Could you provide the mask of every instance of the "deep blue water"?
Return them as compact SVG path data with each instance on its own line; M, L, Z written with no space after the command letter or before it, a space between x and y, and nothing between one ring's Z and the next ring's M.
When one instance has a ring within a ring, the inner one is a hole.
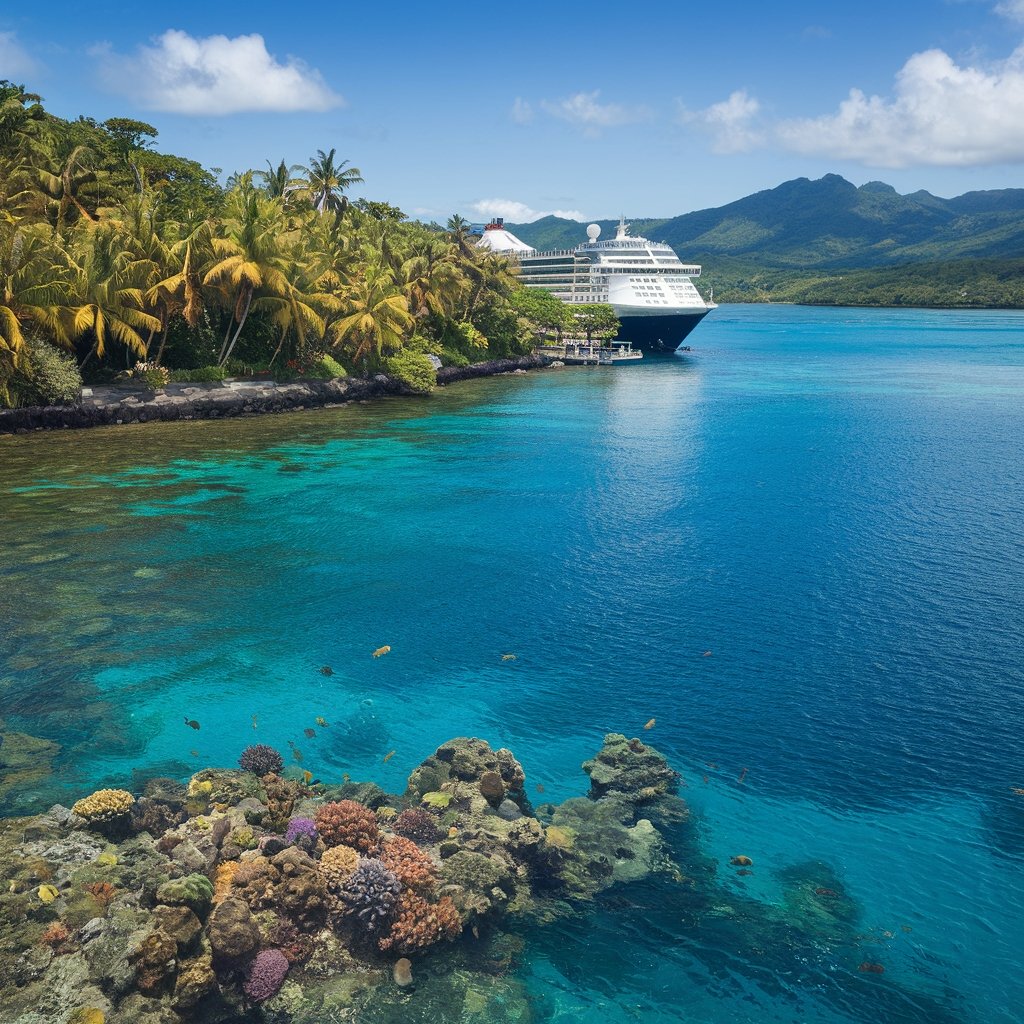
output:
M585 792L580 766L609 730L635 734L655 716L649 739L682 771L702 851L720 864L698 894L664 878L610 895L587 919L531 935L522 969L543 1021L1014 1022L1024 1020L1024 798L1011 791L1024 785L1024 313L829 310L757 306L719 308L691 338L694 352L623 368L579 368L454 385L431 398L240 422L164 425L0 440L0 618L0 718L5 726L62 743L53 774L9 801L9 811L70 799L103 783L230 763L253 739L278 745L326 780L348 773L400 791L409 770L448 736L477 735L513 749L549 801ZM846 887L860 910L854 942L830 943L787 895L795 883L830 876ZM754 858L753 875L740 877L726 865L737 852ZM858 973L861 961L882 962L885 975ZM306 740L317 715L332 723Z

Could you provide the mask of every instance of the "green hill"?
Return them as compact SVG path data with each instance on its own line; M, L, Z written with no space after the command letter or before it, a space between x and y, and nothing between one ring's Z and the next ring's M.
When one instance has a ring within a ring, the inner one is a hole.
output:
M905 196L881 181L857 187L834 173L817 180L798 178L720 207L663 219L648 218L631 221L631 233L670 243L684 261L697 261L704 265L702 284L714 285L716 298L733 301L768 295L793 301L837 301L843 304L881 304L882 295L929 295L930 300L912 304L941 305L941 290L925 286L929 274L948 288L957 274L975 280L983 270L985 288L957 288L955 305L974 304L981 293L998 305L1019 305L1020 299L1016 283L1024 253L1024 189L978 191L945 200L922 190ZM539 249L572 247L585 239L585 224L548 216L530 224L508 225L510 231ZM599 221L603 238L614 234L616 220ZM906 276L909 287L900 291L899 282ZM1008 274L1000 271L1000 261L1007 261ZM953 264L950 278L940 269ZM972 261L985 261L984 267L972 268Z

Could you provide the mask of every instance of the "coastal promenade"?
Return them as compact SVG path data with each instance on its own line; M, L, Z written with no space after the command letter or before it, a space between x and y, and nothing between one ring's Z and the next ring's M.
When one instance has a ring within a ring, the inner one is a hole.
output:
M417 394L395 378L380 373L368 378L345 377L331 380L306 380L287 383L250 380L230 380L212 383L177 383L155 392L131 383L105 387L84 387L79 402L67 405L0 410L0 434L21 434L40 430L71 429L161 421L225 418L333 407L390 396ZM542 368L550 363L548 359L532 355L519 358L492 360L463 367L445 367L436 372L439 386L460 380Z

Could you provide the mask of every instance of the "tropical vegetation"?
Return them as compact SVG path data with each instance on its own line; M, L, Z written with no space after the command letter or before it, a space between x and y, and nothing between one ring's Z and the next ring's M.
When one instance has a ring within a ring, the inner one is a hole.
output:
M510 260L473 246L466 221L455 215L446 226L409 221L400 209L384 201L350 198L363 175L334 149L318 150L306 165L267 160L266 167L233 173L222 186L217 173L183 157L157 152L155 126L128 118L64 120L47 112L40 97L9 81L0 81L0 405L67 400L77 375L97 383L132 374L150 387L171 380L218 380L229 374L338 377L344 374L393 373L417 391L432 388L436 367L528 352L546 325L532 318Z

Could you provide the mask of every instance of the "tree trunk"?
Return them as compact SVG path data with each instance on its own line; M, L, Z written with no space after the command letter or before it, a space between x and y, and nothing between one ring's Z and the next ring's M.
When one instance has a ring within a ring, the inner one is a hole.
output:
M218 366L224 366L229 358L237 341L246 320L252 300L254 291L250 290L244 311L237 330L234 335L228 348L219 362Z
M96 344L95 342L85 357L79 367L79 371L81 372L89 361L92 356L96 351Z
M282 348L286 337L287 329L283 329L278 345L267 367L272 367Z
M145 345L145 351L144 355L147 362L149 357L149 352L155 333L155 329L151 329Z
M165 324L161 339L160 345L155 360L159 365L161 362L168 336L169 330L169 317Z

